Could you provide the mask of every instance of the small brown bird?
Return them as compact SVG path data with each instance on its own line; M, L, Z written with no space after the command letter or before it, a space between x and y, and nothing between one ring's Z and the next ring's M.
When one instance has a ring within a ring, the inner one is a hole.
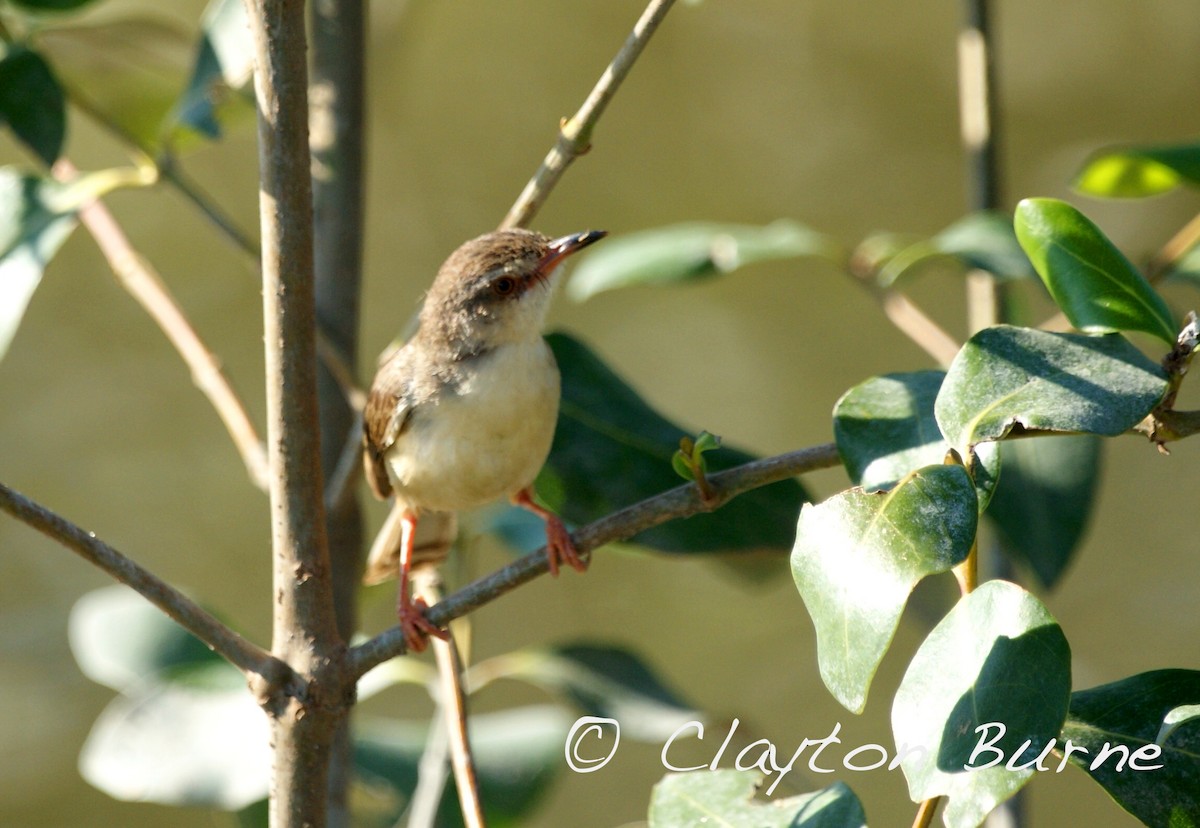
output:
M582 572L586 568L560 518L532 501L532 483L547 458L555 429L560 393L560 372L540 330L551 298L553 272L566 257L604 237L605 231L588 231L554 239L526 230L502 230L463 243L441 267L425 299L417 334L381 366L374 379L364 411L364 466L373 492L382 500L393 494L397 500L388 524L399 526L398 616L410 651L424 650L428 635L447 635L424 617L425 601L411 598L408 581L414 555L414 534L422 512L459 512L506 496L545 520L550 571L556 575L562 562ZM377 583L397 574L395 537L389 543L385 529L369 555L364 582Z

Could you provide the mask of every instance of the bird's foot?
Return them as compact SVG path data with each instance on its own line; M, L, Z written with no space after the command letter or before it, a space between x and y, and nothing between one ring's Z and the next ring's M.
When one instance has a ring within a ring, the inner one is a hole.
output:
M434 636L444 640L449 640L449 632L438 627L428 620L425 614L429 607L423 598L418 597L408 601L399 601L397 608L397 614L400 626L409 652L423 652L427 645L429 636Z
M544 517L547 540L547 557L551 574L557 576L560 564L567 564L577 571L584 572L587 568L587 562L580 556L568 531L561 519L551 513L547 513Z

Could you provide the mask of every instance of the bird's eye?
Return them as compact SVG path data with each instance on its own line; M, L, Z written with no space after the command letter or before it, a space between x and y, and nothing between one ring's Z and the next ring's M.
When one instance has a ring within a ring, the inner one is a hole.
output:
M504 276L497 279L492 282L492 288L496 295L501 296L508 296L514 293L517 287L517 282L515 278L508 276Z

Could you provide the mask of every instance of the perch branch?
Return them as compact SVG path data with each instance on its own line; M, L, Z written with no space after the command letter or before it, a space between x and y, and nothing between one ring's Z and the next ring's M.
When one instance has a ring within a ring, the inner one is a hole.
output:
M527 226L573 160L590 149L592 132L608 104L640 55L652 35L673 4L675 0L651 0L621 48L575 115L561 122L556 143L550 150L538 170L525 187L501 224L501 229Z
M830 443L758 460L708 476L714 496L707 502L693 483L685 484L632 505L578 529L572 536L577 550L586 556L593 550L605 544L624 540L667 521L713 510L744 492L810 471L840 465L841 461L835 445ZM520 558L499 570L464 587L429 609L426 615L435 625L442 626L548 571L546 552L541 549ZM354 676L360 676L372 667L404 652L404 641L399 627L394 627L353 648L348 656Z

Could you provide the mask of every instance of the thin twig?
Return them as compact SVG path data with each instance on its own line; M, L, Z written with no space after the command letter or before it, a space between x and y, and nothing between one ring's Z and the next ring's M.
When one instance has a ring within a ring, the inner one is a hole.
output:
M914 828L928 828L931 824L937 809L943 798L939 796L924 800L920 805L918 811L915 816L912 826Z
M222 369L220 362L203 342L154 268L139 255L110 211L98 199L80 209L80 219L96 242L121 286L141 305L167 337L190 369L194 384L209 400L228 431L254 485L264 490L267 484L267 466L265 449L245 406ZM79 173L69 160L61 159L54 167L53 174L59 181L67 181Z
M836 445L829 443L751 462L709 476L714 495L711 502L704 501L694 483L685 484L625 508L578 529L572 536L576 549L587 558L593 550L605 544L624 540L666 521L714 510L743 492L818 469L834 467L841 464ZM426 613L429 620L440 627L548 571L546 552L543 548L520 558L499 570L462 588L434 606ZM358 677L378 664L404 652L404 639L399 627L394 627L351 649L348 657L352 674Z
M875 298L890 322L943 367L949 366L962 346L919 307L898 290L878 284L873 267L866 261L852 256L846 271Z
M534 176L527 184L501 224L501 229L527 226L572 161L590 149L592 133L596 124L652 35L673 4L675 0L651 0L616 56L606 69L579 110L570 119L564 119L560 125L558 138Z
M249 676L269 677L277 681L291 671L267 652L242 637L167 583L89 532L14 490L0 483L0 509L75 552L122 583L132 588L220 655Z
M447 641L432 636L430 640L438 668L438 702L443 714L449 741L450 756L461 810L466 828L483 828L484 820L475 767L469 743L465 693L462 679L463 665L452 630ZM414 571L412 578L413 594L432 606L441 599L439 584L440 577L435 566L424 566Z

